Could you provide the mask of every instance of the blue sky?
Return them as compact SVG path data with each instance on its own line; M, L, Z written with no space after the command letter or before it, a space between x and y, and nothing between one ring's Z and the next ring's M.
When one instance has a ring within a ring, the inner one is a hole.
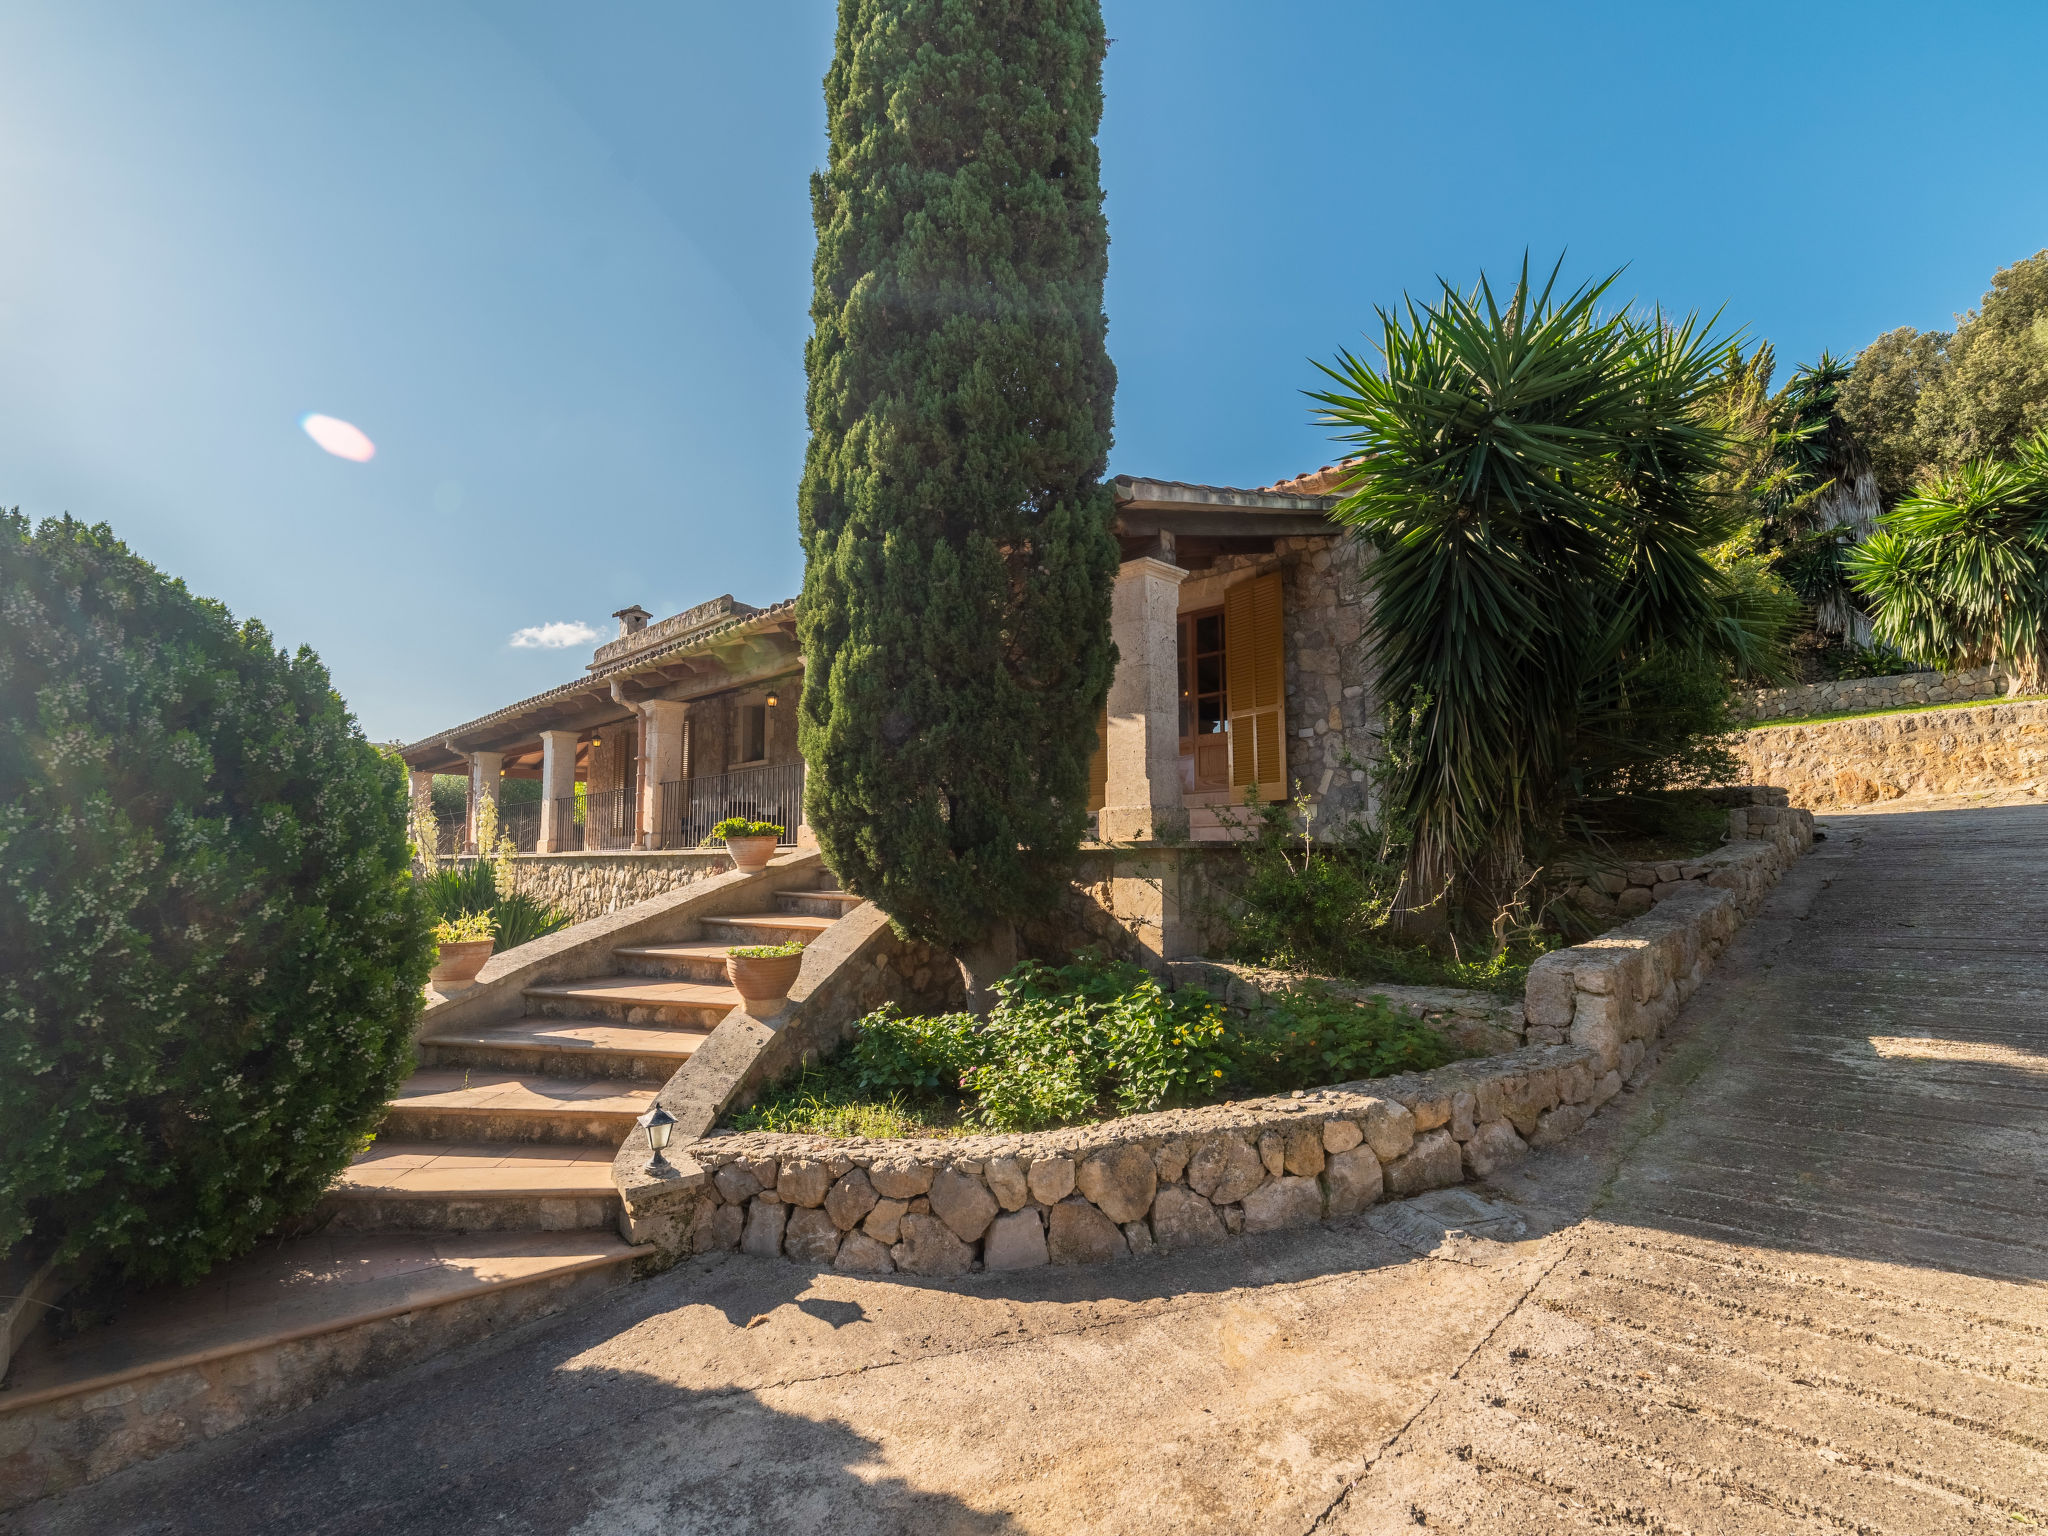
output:
M804 442L802 361L812 249L806 176L822 157L821 81L834 17L824 0L623 4L106 4L12 0L0 18L0 504L107 522L150 560L324 658L372 737L411 739L576 675L588 652L512 646L515 631L552 623L600 626L631 601L663 614L724 591L765 603L800 585L792 499ZM1107 0L1111 52L1102 143L1113 245L1108 304L1119 383L1115 468L1168 478L1260 484L1330 457L1298 393L1398 295L1563 252L1575 278L1627 265L1622 291L1677 309L1720 309L1792 360L1854 350L1893 325L1947 326L2001 267L2048 244L2048 7L2029 5L1266 4ZM307 411L354 421L379 445L367 465L323 455L297 427Z

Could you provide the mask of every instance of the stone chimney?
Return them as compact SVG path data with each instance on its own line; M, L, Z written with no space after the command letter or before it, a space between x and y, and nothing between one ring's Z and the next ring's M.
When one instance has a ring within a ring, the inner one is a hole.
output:
M640 633L645 629L651 617L650 613L638 605L633 605L614 612L614 616L619 620L619 629L618 638L625 639Z

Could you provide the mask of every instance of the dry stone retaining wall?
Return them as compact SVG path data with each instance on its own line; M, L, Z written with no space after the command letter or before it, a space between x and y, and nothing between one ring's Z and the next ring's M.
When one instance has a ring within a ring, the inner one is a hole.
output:
M1646 1063L1650 1046L1784 869L1812 842L1812 818L1769 789L1723 791L1744 840L1721 850L1697 874L1650 886L1651 909L1590 942L1545 956L1532 967L1521 1010L1528 1045L1427 1072L1043 1133L898 1140L705 1132L772 1050L787 1062L821 1045L882 981L866 977L889 937L878 916L865 930L848 921L844 955L818 966L810 984L831 1004L816 1031L732 1015L662 1093L689 1141L659 1165L631 1138L613 1162L629 1240L652 1245L656 1264L730 1248L850 1272L945 1277L987 1270L1101 1262L1351 1215L1374 1203L1488 1176L1529 1149L1567 1140ZM739 1051L718 1066L717 1036L729 1033ZM693 1072L716 1093L689 1092Z
M2048 778L2048 701L2028 701L1752 729L1739 738L1735 750L1751 777L1787 788L1793 804L1814 809L1871 804L1902 798L2030 787Z
M1762 721L1849 712L1885 710L2000 697L2007 691L2010 679L1996 666L1950 672L1929 671L1882 677L1840 679L1790 687L1739 691L1730 710L1739 719Z
M554 854L521 854L513 856L514 888L569 914L576 923L619 911L645 900L727 873L734 867L724 849L634 852L574 852Z

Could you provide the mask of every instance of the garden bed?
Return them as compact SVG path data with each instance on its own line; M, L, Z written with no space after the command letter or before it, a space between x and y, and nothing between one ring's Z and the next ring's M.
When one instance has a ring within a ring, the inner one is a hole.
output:
M1268 978L1266 986L1228 999L1195 984L1172 989L1134 965L1085 954L1058 968L1027 961L996 987L1000 1000L987 1018L961 1013L908 1017L888 1007L859 1020L849 1040L823 1062L808 1065L726 1117L724 1129L881 1137L1033 1130L1431 1068L1473 1053L1475 1048L1388 1002L1305 978ZM1520 1042L1489 1039L1489 1049Z

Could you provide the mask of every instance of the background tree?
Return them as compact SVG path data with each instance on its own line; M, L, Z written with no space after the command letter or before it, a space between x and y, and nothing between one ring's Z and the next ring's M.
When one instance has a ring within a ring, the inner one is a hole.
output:
M1955 470L1937 472L1884 519L1880 531L1851 554L1851 576L1870 602L1877 635L1914 662L1945 667L1996 663L2013 673L2013 692L2036 692L2043 686L2044 622L2048 622L2048 430L2021 444L2012 461L1974 460Z
M799 709L808 821L846 887L876 900L903 929L959 953L975 989L1008 968L1015 922L1055 903L1084 827L1088 763L1114 660L1107 627L1116 562L1106 472L1114 382L1101 300L1108 248L1096 147L1105 38L1095 0L842 0L833 62L825 79L829 164L812 182L818 244L808 368L811 436L798 503L807 564L799 627L808 671Z
M1556 299L1552 282L1533 290L1526 268L1503 305L1483 276L1470 297L1445 286L1438 303L1382 314L1378 368L1345 353L1328 373L1338 387L1314 396L1358 460L1336 512L1374 542L1372 636L1386 696L1429 701L1397 796L1415 831L1408 859L1412 901L1452 888L1455 902L1485 914L1513 891L1528 831L1555 825L1573 788L1589 724L1610 740L1605 762L1666 758L1679 742L1640 741L1621 752L1631 716L1639 727L1651 714L1630 701L1654 664L1708 667L1716 653L1745 655L1755 643L1706 551L1731 531L1711 484L1727 448L1705 407L1727 349L1694 323L1598 312L1612 279Z
M1978 309L1961 316L1953 333L1894 330L1880 337L1861 353L1842 391L1843 417L1873 459L1884 504L1890 507L1912 493L1919 476L1932 471L1959 469L1973 459L2011 459L2021 444L2048 425L2048 249L1997 272Z
M313 1205L373 1127L405 1072L435 950L411 878L403 771L366 742L311 651L285 656L256 622L242 624L133 555L104 528L52 519L33 533L17 512L0 522L0 910L0 1249L26 1236L94 1269L187 1282Z

